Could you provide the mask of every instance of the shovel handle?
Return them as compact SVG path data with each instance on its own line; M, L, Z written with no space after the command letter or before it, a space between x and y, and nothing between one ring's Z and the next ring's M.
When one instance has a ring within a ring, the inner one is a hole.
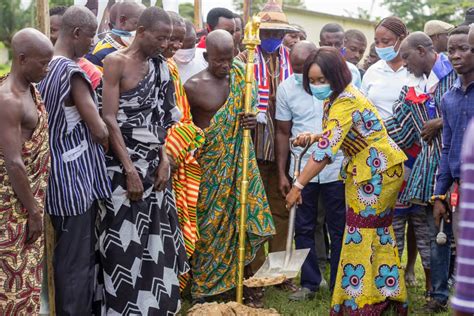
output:
M312 145L310 140L309 139L301 151L298 155L295 151L296 146L293 145L295 138L290 138L289 143L291 153L293 156L295 161L294 163L293 178L293 182L297 180L296 179L299 175L300 170L301 166L301 160L311 146Z

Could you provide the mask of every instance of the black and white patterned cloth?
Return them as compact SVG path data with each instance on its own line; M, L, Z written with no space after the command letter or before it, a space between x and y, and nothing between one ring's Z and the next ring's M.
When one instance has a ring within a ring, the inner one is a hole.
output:
M144 190L143 199L135 203L128 199L126 193L126 177L116 156L107 156L107 168L112 184L112 198L107 200L100 213L99 234L99 246L101 261L103 303L102 310L106 315L173 315L180 310L180 299L178 275L189 270L182 234L179 228L175 202L170 184L166 190L160 192L154 191L154 180L166 134L166 129L179 120L179 112L175 106L173 85L170 80L168 67L162 59L149 60L149 73L134 89L121 94L117 119L129 155L143 181ZM102 88L98 88L100 101Z

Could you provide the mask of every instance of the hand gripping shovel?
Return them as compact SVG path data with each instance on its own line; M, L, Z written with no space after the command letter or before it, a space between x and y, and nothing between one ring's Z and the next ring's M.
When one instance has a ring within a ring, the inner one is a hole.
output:
M288 232L286 244L286 250L284 251L269 253L264 263L254 276L255 279L266 278L275 278L283 275L288 279L295 278L299 272L310 250L310 248L293 250L294 228L296 208L296 202L290 210L289 219ZM300 171L301 159L307 151L311 145L309 142L307 144L299 155L294 152L293 139L290 139L290 149L295 161L294 165L293 182L296 181Z

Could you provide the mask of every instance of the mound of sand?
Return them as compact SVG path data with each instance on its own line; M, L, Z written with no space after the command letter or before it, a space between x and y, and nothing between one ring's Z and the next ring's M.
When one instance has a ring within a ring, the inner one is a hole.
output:
M194 306L188 310L188 316L202 316L206 315L219 316L281 316L275 309L257 309L253 308L234 302L223 303L211 302L213 303L198 304Z

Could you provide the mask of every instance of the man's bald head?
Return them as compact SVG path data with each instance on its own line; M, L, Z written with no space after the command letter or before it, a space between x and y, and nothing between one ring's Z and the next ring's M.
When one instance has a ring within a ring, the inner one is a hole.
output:
M312 42L305 40L296 43L291 51L290 55L290 59L293 71L296 73L303 73L304 64L309 55L317 49L316 45Z
M19 31L13 36L11 44L12 44L13 59L12 72L18 72L30 82L38 82L46 76L47 72L47 67L54 53L54 48L49 38L37 30L32 28L27 28Z
M209 33L206 38L206 47L209 52L210 48L212 50L216 50L222 51L233 50L234 46L233 38L231 34L229 32L222 30L216 30Z
M144 5L133 1L134 2L124 2L120 3L119 8L118 6L115 22L115 28L125 31L135 31L137 27L138 20L140 16L146 8Z
M232 35L228 32L224 30L216 30L209 33L206 38L206 44L207 52L203 54L209 65L208 68L209 72L218 78L224 78L228 76L230 72L232 65L234 54L234 40Z
M400 46L400 55L408 71L418 77L422 77L424 73L427 77L436 61L436 53L431 38L423 32L415 32L408 35L402 42Z
M415 49L420 46L423 47L428 50L434 50L433 43L430 37L423 32L417 31L419 32L414 32L408 35L403 41L402 46L405 45L409 48L414 49Z

